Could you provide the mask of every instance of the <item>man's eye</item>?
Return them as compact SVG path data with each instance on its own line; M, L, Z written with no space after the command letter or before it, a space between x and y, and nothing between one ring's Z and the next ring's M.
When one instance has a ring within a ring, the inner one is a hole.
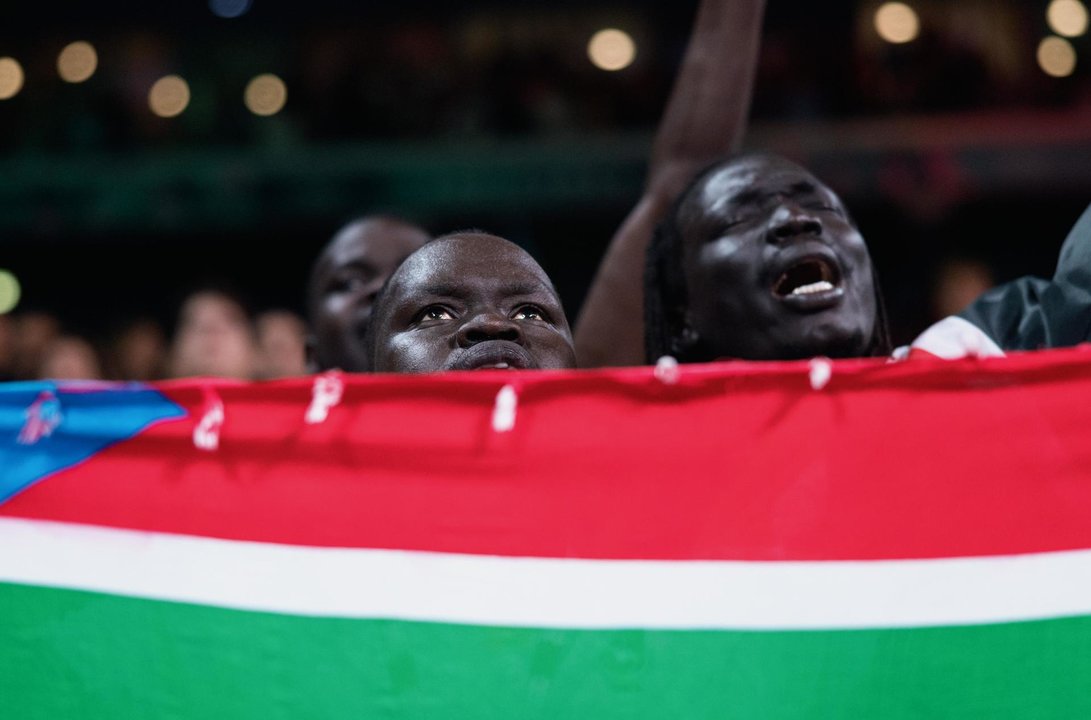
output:
M757 217L756 213L750 212L744 212L728 218L718 229L715 237L719 237L748 223L752 222Z
M419 316L420 320L442 321L455 319L453 313L446 308L441 306L429 306L422 311Z
M541 309L535 306L530 305L521 307L513 314L513 319L521 320L548 321L548 315Z

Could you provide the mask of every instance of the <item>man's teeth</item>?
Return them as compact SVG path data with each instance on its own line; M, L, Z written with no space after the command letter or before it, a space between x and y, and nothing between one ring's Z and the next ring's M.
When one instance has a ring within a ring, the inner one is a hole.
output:
M793 289L791 295L804 295L813 294L830 291L834 289L834 285L827 281L820 281L800 286Z
M510 367L509 363L505 362L496 363L487 365L480 366L483 369L509 369Z

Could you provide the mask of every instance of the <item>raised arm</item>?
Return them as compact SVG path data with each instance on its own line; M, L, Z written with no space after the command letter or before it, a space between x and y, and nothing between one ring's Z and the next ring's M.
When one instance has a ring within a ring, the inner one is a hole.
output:
M643 278L645 254L657 224L665 215L672 201L702 167L736 149L741 141L749 111L765 0L701 0L690 42L655 139L644 195L616 233L599 267L576 326L575 341L581 367L636 365L644 363L643 324Z

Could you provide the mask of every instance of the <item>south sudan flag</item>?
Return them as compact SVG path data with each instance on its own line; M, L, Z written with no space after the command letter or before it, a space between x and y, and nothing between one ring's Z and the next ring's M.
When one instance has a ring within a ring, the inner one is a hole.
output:
M0 716L7 718L430 718L1081 718L1091 710L1091 352L1066 350L987 360L886 364L879 361L705 365L655 377L650 369L574 373L480 373L425 377L333 377L250 385L194 381L154 386L0 385L0 680Z

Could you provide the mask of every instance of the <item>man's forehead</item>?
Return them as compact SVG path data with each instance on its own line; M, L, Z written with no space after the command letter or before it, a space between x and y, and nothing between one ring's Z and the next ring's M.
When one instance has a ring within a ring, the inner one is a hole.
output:
M348 226L339 233L328 246L323 254L323 262L329 267L335 268L343 265L365 261L385 255L403 257L421 247L427 239L422 232L411 226L389 221L367 221Z
M735 163L712 173L705 182L702 194L707 201L741 196L746 197L751 190L765 192L782 192L792 190L817 190L828 191L825 185L803 168L786 161L766 161L757 159Z
M732 204L739 195L757 188L758 172L757 168L747 165L735 165L713 173L705 182L700 194L700 205L715 213Z
M457 239L432 243L411 256L397 272L393 283L402 291L421 292L442 289L463 293L472 290L523 292L545 291L555 294L547 276L534 259L511 243L479 242Z
M376 241L381 239L373 232L364 232L360 229L355 227L346 230L339 234L329 246L324 254L323 259L328 266L334 267L358 261L368 255Z

